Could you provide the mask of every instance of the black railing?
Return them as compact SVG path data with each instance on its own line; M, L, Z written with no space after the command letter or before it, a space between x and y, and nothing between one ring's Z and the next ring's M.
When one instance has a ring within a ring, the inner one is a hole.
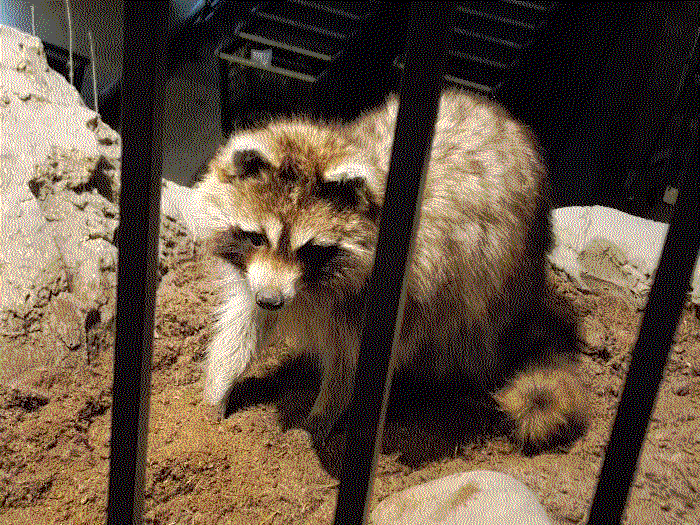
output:
M654 408L658 389L663 376L668 355L687 294L688 286L699 250L700 226L698 192L700 167L698 163L698 145L696 140L675 153L686 160L685 179L678 198L637 338L603 462L587 525L619 524L624 510L651 414ZM697 72L688 71L685 77L686 89L694 89L697 102L698 80Z
M391 381L390 357L401 329L406 294L405 269L414 248L414 235L419 219L426 168L429 158L446 58L445 52L453 11L432 3L413 2L407 40L407 63L400 90L400 102L383 207L374 266L369 280L365 302L364 326L350 415L350 423L347 433L336 512L335 525L359 525L365 522L372 489L377 455L382 438L384 418Z
M158 243L160 212L160 194L162 170L162 105L165 82L164 68L168 19L168 3L128 1L124 5L124 43L122 107L122 157L119 234L117 244L119 256L118 269L115 347L107 521L109 525L142 523L144 474L147 443Z
M142 523L145 456L147 436L159 218L164 44L167 24L167 2L124 1L124 76L122 134L123 155L117 307L109 487L107 521L110 525ZM375 465L376 444L381 436L389 378L389 341L394 341L404 295L403 272L387 271L387 267L403 269L410 251L408 239L413 237L422 188L422 175L428 155L440 86L448 16L443 4L413 1L406 67L404 73L394 149L388 181L384 217L400 218L388 232L385 223L380 232L375 267L370 283L368 301L381 306L379 313L366 319L373 338L363 338L354 405L363 404L363 418L353 409L341 479L336 518L337 525L363 524ZM683 304L699 244L700 220L698 213L698 155L696 142L688 153L689 167L660 261L628 373L589 518L589 525L619 524L665 363ZM697 94L697 75L689 72L688 78ZM376 347L369 339L385 343Z

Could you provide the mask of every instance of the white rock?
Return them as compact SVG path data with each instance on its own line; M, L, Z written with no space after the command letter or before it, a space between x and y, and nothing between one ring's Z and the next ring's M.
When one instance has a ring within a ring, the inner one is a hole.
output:
M642 298L641 303L645 302L655 274L668 230L668 224L647 220L610 208L599 206L584 207L574 206L552 210L552 222L555 244L549 259L554 266L565 271L583 289L587 288L581 277L588 276L620 286ZM700 261L693 271L691 301L700 305Z
M44 51L43 45L40 39L8 26L0 26L0 49L2 53L0 57L0 85L5 90L22 98L29 96L36 99L67 106L84 105L77 90L63 79L61 75L49 68Z
M523 483L508 475L496 471L476 470L451 475L401 491L386 498L375 508L371 515L371 521L375 525L553 525L535 495Z
M161 212L165 215L184 223L191 235L195 238L200 238L204 236L203 219L201 212L200 213L199 193L192 188L180 185L168 180L163 180L161 192Z
M62 265L60 253L49 231L36 201L32 200L23 202L13 199L9 205L0 211L0 312L11 307L21 318L32 308L43 304L43 295L47 290L54 294L65 289L65 274ZM41 283L45 284L49 287L44 291ZM0 317L6 317L6 311Z
M120 193L121 141L117 133L101 121L95 112L85 106L76 90L60 75L49 68L41 40L16 30L0 25L0 332L15 333L36 328L41 311L55 296L69 289L83 314L91 310L105 308L100 313L105 320L111 317L113 305L106 295L116 280L117 250L114 239L119 218L118 197ZM189 229L195 205L189 188L171 186L174 191L166 193L163 203L169 215L185 220Z
M0 26L0 174L0 321L22 320L34 308L43 306L54 295L66 289L67 285L63 246L58 246L54 234L57 216L47 221L40 204L30 190L28 183L36 175L35 166L45 160L54 147L78 150L83 157L97 157L109 150L98 144L95 134L85 123L96 114L84 106L77 91L62 76L50 69L40 40L9 27ZM63 211L59 206L50 211L60 217Z

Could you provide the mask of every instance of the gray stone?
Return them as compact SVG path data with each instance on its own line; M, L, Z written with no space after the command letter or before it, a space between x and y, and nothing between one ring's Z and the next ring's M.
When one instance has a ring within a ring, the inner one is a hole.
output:
M390 496L378 504L371 515L371 521L375 525L553 525L535 494L528 489L523 483L508 475L496 471L476 470L451 475L401 491Z
M52 298L48 306L44 319L46 324L45 329L56 336L58 341L64 344L68 350L75 350L81 347L84 343L85 339L84 320L79 310L73 301L70 293L64 292Z
M63 77L49 68L41 40L8 27L0 26L0 201L0 332L13 335L41 329L55 331L58 344L71 348L84 340L84 318L90 312L98 312L103 320L113 319L118 251L116 245L119 214L121 140L118 134L102 122L97 114L85 106L78 93ZM195 208L192 189L164 182L160 239L160 267L162 275L192 247L192 222L189 218Z

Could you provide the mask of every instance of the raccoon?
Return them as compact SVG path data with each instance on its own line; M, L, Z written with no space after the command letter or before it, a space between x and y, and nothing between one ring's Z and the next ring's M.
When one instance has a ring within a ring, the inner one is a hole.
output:
M372 268L380 220L389 226L393 218L381 215L399 100L391 95L382 108L366 113L350 124L318 122L302 117L273 120L234 134L216 155L198 189L210 252L218 267L222 304L215 318L215 333L207 351L204 395L207 402L224 410L233 385L243 376L261 347L282 338L299 351L317 357L323 372L319 393L303 426L316 442L323 442L351 401L360 343L365 287ZM534 450L580 432L588 418L584 388L576 375L574 353L577 342L576 327L552 309L546 278L546 255L551 243L546 169L532 133L494 102L465 90L447 90L441 95L414 252L408 268L404 318L395 360L396 366L431 379L457 373L492 397L511 423L513 439Z

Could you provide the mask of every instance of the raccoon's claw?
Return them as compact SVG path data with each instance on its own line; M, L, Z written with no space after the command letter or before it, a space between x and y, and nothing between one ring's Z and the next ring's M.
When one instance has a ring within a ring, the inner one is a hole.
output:
M330 435L334 425L329 419L317 414L310 414L301 425L301 428L309 433L315 447L324 447L327 439Z

